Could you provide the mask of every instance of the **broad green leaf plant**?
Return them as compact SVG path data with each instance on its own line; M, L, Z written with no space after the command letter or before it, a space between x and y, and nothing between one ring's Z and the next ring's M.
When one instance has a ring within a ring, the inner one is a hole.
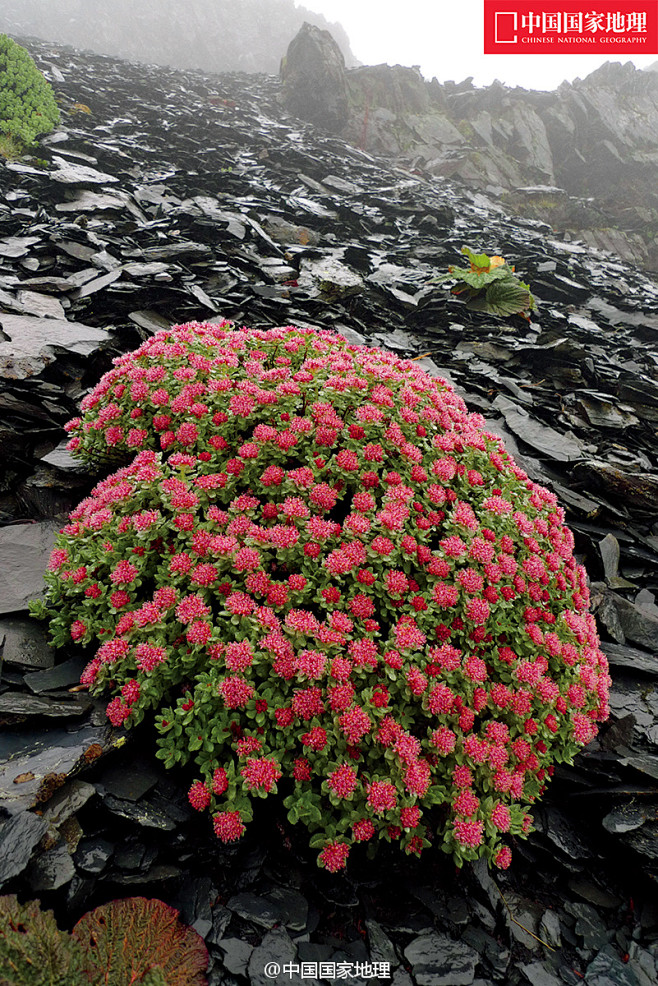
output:
M518 315L529 320L529 313L535 308L534 299L528 286L514 274L515 268L507 264L503 257L472 253L469 247L463 246L461 252L469 259L469 268L451 266L448 273L437 278L439 283L455 279L458 283L451 289L451 293L462 298L470 309L502 317Z

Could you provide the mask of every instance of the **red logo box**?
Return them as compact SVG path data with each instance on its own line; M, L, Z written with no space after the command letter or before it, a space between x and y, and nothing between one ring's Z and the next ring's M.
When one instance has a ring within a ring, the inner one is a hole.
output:
M541 2L520 2L516 0L484 0L484 54L563 54L567 53L608 54L612 56L622 53L658 54L658 0L561 0L545 0Z

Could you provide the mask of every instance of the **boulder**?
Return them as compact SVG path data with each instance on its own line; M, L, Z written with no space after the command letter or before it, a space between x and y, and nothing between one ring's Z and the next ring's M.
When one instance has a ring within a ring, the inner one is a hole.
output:
M341 51L330 33L305 21L299 32L291 42L281 63L282 99L288 110L295 115L325 130L336 133L341 131L347 122L349 113L345 64Z

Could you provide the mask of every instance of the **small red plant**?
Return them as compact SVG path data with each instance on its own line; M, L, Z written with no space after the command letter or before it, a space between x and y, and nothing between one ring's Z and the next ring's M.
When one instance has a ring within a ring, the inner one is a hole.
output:
M110 692L108 715L113 725L134 725L153 709L162 758L169 767L195 759L197 774L189 796L195 809L211 812L215 833L223 841L239 840L252 817L252 802L287 786L289 819L307 826L323 867L342 869L354 842L395 841L408 854L419 854L433 840L458 862L483 856L501 868L510 864L506 835L526 835L532 822L527 810L543 792L556 762L569 761L607 715L609 677L588 605L586 574L573 558L573 539L554 495L531 481L447 384L387 352L349 345L339 335L287 327L260 331L195 323L158 334L111 369L83 404L83 415L71 424L73 454L100 459L108 448L136 459L102 482L72 514L51 556L46 605L33 611L50 619L54 643L96 644L97 652L81 679L96 693Z

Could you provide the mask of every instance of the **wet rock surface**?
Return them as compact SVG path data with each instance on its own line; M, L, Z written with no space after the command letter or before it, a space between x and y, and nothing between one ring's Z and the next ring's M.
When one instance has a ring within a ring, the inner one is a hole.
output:
M658 575L658 533L652 488L657 480L655 434L658 417L658 286L635 268L612 262L557 238L542 224L507 219L487 203L447 184L389 166L281 113L276 80L242 75L212 76L137 66L30 41L32 55L56 79L66 122L39 150L39 158L0 168L0 327L8 338L17 318L37 327L21 337L31 371L0 373L0 428L4 466L0 500L2 678L0 684L0 892L40 898L68 926L90 907L126 895L156 896L174 905L204 937L211 953L210 984L263 983L268 960L300 968L282 981L332 980L340 967L351 982L373 981L373 963L388 963L395 986L458 984L655 983L658 954L658 700ZM269 801L239 845L222 848L185 796L191 777L161 768L147 727L125 735L109 727L102 705L75 691L76 654L51 651L25 613L28 599L39 592L54 530L95 481L62 451L62 425L113 359L159 328L179 321L226 318L250 325L315 324L422 360L423 367L450 380L472 409L482 412L532 478L556 490L593 583L593 601L613 677L613 717L572 767L560 766L536 817L537 832L516 846L512 870L491 876L480 863L459 873L432 854L421 862L383 850L374 865L356 852L348 875L334 878L318 870L304 838ZM532 322L495 320L469 311L432 279L457 259L463 243L505 256L530 283L540 302ZM20 311L22 291L58 300L65 318L43 303L38 314ZM116 179L105 187L77 165ZM55 344L63 325L72 343ZM54 179L64 169L75 182Z

